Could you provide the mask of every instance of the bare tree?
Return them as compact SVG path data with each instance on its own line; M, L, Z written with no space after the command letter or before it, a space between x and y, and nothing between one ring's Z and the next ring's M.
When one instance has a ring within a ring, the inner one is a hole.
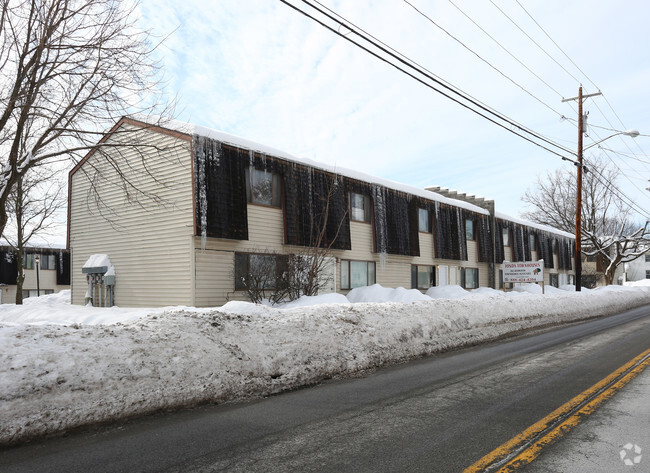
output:
M159 67L152 58L153 49L149 34L135 28L135 4L116 0L0 0L0 235L4 234L8 218L7 203L18 182L32 170L44 166L57 165L64 168L77 161L96 146L103 133L122 116L136 114L140 116L165 115L168 111L162 110L161 101L154 93L159 83Z
M592 159L583 176L582 219L582 256L594 256L603 271L606 283L612 284L617 266L633 260L646 253L650 245L650 233L647 227L647 222L640 224L633 219L634 212L631 206L622 200L615 187L617 172L606 165L602 159ZM522 200L529 205L529 210L522 213L523 217L538 223L554 227L575 234L576 199L576 180L574 175L558 169L553 173L549 173L543 178L539 176L535 190L527 190Z
M333 246L347 217L347 208L342 214L336 225L334 235L328 235L327 228L330 218L335 192L340 191L336 178L332 177L322 194L315 192L313 198L322 204L320 213L313 215L310 224L308 245L288 255L266 250L260 255L252 255L244 275L235 272L235 277L246 290L252 302L258 303L267 298L274 304L295 300L304 295L313 296L318 295L319 291L331 283L334 276L332 272L326 271L333 260Z
M22 289L25 277L24 270L24 261L25 249L35 236L45 237L49 230L56 226L58 222L54 218L59 210L65 206L65 185L55 177L56 171L41 167L32 171L18 181L8 199L7 208L10 217L7 227L6 240L16 253L18 272L15 304L23 304Z

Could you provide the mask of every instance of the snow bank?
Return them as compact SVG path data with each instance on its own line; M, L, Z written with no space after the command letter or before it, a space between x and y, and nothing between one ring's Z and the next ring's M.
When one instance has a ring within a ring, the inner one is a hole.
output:
M612 287L581 293L563 291L549 295L481 290L468 293L461 299L450 298L399 303L331 303L306 307L279 309L233 301L218 309L176 309L150 313L135 320L108 325L0 323L0 444L5 444L86 424L207 402L224 402L262 396L383 365L490 340L521 330L609 314L650 303L650 289ZM368 293L384 294L383 288L368 288ZM410 291L396 290L395 296L400 298ZM96 309L110 315L112 309ZM25 310L38 303L25 304Z
M347 298L351 303L372 302L378 303L383 302L410 302L426 300L430 300L430 298L424 295L417 289L407 289L400 287L395 289L384 287L378 284L370 286L357 288L353 289L348 293Z
M640 287L644 287L650 286L650 279L641 279L643 280L633 281L628 281L624 282L624 286Z

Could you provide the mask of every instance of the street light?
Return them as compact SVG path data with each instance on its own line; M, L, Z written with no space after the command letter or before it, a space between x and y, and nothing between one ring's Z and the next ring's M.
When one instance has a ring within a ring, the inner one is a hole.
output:
M582 92L582 86L579 87L579 96L567 99L563 99L562 102L566 102L576 100L578 101L578 145L577 162L566 158L562 159L572 161L576 165L577 169L576 210L576 220L575 263L575 279L576 291L581 291L581 272L582 268L581 255L581 221L582 187L583 157L583 151L597 145L606 140L619 135L624 135L636 138L640 133L636 130L630 130L618 132L611 135L588 146L583 149L583 125L584 121L583 108L583 99L586 98L601 95L601 92L585 95Z
M640 134L639 130L631 129L633 130L621 131L613 134L594 143L593 143L586 147L584 147L583 151L598 145L603 142L611 138L616 136L623 135L628 136L634 138L638 137Z
M40 260L39 255L36 255L35 260L36 269L37 289L37 297L40 297L40 289L39 270L39 266Z

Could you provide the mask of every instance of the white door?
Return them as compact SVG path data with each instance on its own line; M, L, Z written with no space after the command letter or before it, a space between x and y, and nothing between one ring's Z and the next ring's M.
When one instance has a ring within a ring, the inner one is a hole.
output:
M440 265L439 267L438 265L438 276L439 286L444 286L449 284L448 277L448 266L444 265Z
M457 270L459 269L456 267L451 267L449 273L449 284L454 285L458 285Z

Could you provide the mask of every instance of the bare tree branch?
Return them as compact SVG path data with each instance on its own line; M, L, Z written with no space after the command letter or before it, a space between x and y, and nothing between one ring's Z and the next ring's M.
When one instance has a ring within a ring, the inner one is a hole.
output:
M610 186L616 182L617 172L607 166L603 160L594 159L583 176L582 219L582 256L596 257L597 264L602 268L607 284L612 284L617 266L642 256L650 247L650 233L647 228L648 222L640 224L632 219L633 211ZM552 226L571 233L575 233L576 199L576 180L573 174L558 170L537 180L536 189L527 190L522 199L530 208L521 215L534 222Z

